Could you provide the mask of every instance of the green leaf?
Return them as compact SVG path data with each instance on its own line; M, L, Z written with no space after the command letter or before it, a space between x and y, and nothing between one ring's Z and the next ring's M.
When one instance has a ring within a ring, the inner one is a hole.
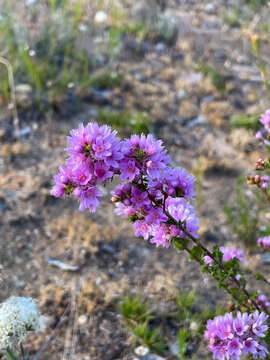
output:
M6 351L7 359L10 360L19 360L17 358L13 353L11 349L7 349Z
M204 252L202 248L198 245L197 245L193 247L190 253L190 257L191 259L195 259L196 258L201 259L204 254Z
M182 251L188 246L188 242L189 242L187 239L183 238L175 238L174 242L173 242L176 249L181 252Z
M184 329L180 329L178 334L178 338L179 354L179 358L182 360L184 360L184 356L186 352L187 348L187 339L188 335L187 331L183 328Z

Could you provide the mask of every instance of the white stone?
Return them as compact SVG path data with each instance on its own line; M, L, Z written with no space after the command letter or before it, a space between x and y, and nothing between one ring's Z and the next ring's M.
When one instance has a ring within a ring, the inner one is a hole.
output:
M140 346L135 349L135 354L139 356L145 356L149 353L149 349L148 348L143 346Z
M99 11L95 14L94 21L97 23L102 23L106 22L108 17L107 14L103 11Z
M212 3L207 3L205 6L205 11L209 13L213 13L215 10L215 5Z

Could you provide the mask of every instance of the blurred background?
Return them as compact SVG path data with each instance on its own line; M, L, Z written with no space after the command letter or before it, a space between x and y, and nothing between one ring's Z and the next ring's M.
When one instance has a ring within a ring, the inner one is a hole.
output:
M135 237L129 224L117 218L110 203L110 189L106 189L102 206L96 214L79 213L76 201L54 199L49 194L54 174L65 158L64 149L68 132L82 122L97 121L115 127L122 137L135 133L150 132L165 142L175 165L185 167L197 177L197 195L195 205L201 219L200 235L207 246L230 244L246 249L247 267L267 272L270 258L255 249L257 236L270 234L269 224L270 213L265 214L265 204L259 193L245 185L245 178L262 152L255 135L261 113L269 108L270 94L268 73L270 62L269 58L270 8L267 0L136 0L0 0L0 301L13 295L34 296L43 315L43 331L26 344L27 351L34 357L61 319L65 322L54 334L52 340L37 358L94 360L135 359L155 360L166 359L208 359L209 355L202 340L203 325L209 316L227 310L230 305L225 295L184 255L177 254L174 249L159 249ZM137 349L140 344L146 347L145 356Z

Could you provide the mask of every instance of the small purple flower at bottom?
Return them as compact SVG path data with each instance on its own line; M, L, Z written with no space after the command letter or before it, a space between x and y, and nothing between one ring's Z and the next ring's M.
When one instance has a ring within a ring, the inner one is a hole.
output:
M259 246L266 250L270 249L270 236L266 236L264 237L258 238L257 242Z
M222 360L239 359L243 355L251 355L254 359L259 358L265 358L268 353L266 346L260 338L265 336L267 329L266 321L268 317L265 313L260 313L257 311L251 314L243 313L245 314L237 313L237 317L233 317L232 313L228 313L223 316L217 316L212 320L208 320L204 337L209 340L209 349L212 351L214 359Z
M263 124L265 129L265 130L269 131L270 129L270 110L267 110L263 115L262 113L260 120L261 124Z

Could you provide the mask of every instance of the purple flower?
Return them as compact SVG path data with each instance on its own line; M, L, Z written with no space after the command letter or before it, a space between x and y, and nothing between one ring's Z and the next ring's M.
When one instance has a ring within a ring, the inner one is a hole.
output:
M81 211L85 211L87 209L91 210L89 211L91 212L95 212L97 207L99 203L98 197L102 196L102 194L98 189L93 186L94 187L90 187L86 189L88 190L82 190L77 188L74 192L74 195L79 198L80 202L79 210Z
M228 352L228 354L232 357L239 357L240 359L242 345L239 340L238 338L233 338L232 340L228 342L228 348L227 346Z
M170 159L161 141L156 139L151 135L134 135L123 141L116 137L116 132L111 130L109 126L100 126L96 123L90 123L85 126L80 124L78 128L71 131L68 140L68 151L69 157L66 161L66 167L59 167L59 174L55 176L55 184L51 192L55 196L60 197L66 194L75 196L80 202L80 211L88 209L93 213L99 204L99 198L102 194L98 189L98 185L105 185L117 175L125 182L116 187L112 194L112 200L116 206L115 213L125 216L133 223L136 236L141 236L157 246L169 247L173 237L186 236L183 230L190 232L193 236L197 236L197 232L199 228L198 220L193 207L189 202L194 196L194 184L195 178L184 169L175 169L168 166ZM169 222L169 213L178 224Z
M152 236L153 236L150 240L150 242L156 244L157 247L161 246L167 248L171 245L170 244L169 240L171 236L169 229L165 224L161 224L161 225L153 227Z
M251 337L249 338L247 338L243 343L243 353L246 354L250 354L248 353L255 354L256 354L257 350L257 345L258 345L257 341L256 341Z
M166 222L168 219L168 218L164 213L161 208L151 208L148 212L146 216L145 215L145 220L150 224L158 225L162 222Z
M260 294L262 295L259 295L257 299L256 300L256 301L260 308L265 307L269 307L270 305L270 303L267 298L264 294Z
M270 129L270 110L268 110L263 114L261 116L260 121L264 126L265 130L269 131Z
M106 165L107 164L100 162L98 162L94 164L94 173L97 178L97 180L103 183L104 182L108 179L110 179L112 178L114 174L113 171L110 171L110 167Z
M268 317L269 316L264 313L265 312L259 313L258 310L253 313L253 320L252 331L259 337L265 337L265 332L268 328L268 327L265 323Z
M261 177L261 182L260 187L263 189L267 189L269 184L269 176L265 175Z
M262 247L262 248L267 250L270 249L270 236L266 236L264 237L258 238L257 242L260 247Z
M244 252L241 250L235 249L237 248L232 248L220 247L220 251L223 253L223 257L222 260L225 261L229 261L235 258L239 260L239 262L245 262L244 256Z
M135 236L141 236L146 240L148 239L150 232L150 227L145 221L139 220L137 221L135 221L133 225L135 229Z
M251 354L253 358L257 358L261 356L265 357L268 352L264 344L260 338L264 336L267 329L267 325L265 325L268 316L263 313L259 313L258 311L251 314L243 313L245 314L237 313L237 317L233 317L232 313L228 313L223 316L218 316L212 320L209 320L206 325L205 338L209 340L209 348L213 353L214 358L219 359L240 359L241 355Z
M213 263L213 259L209 256L207 255L203 257L204 263L207 265L211 265Z
M58 198L63 196L64 195L66 191L72 183L72 174L70 169L66 167L62 166L59 167L59 172L58 174L54 176L55 185L53 187L50 194ZM73 189L73 186L71 186L70 189Z
M72 180L78 185L85 185L91 180L92 176L91 170L90 166L85 163L84 163L77 166L72 169Z
M122 161L120 164L120 168L121 172L120 176L121 180L128 180L132 182L134 180L135 176L139 174L140 172L138 168L137 169L135 160L131 160L133 159L126 161Z

